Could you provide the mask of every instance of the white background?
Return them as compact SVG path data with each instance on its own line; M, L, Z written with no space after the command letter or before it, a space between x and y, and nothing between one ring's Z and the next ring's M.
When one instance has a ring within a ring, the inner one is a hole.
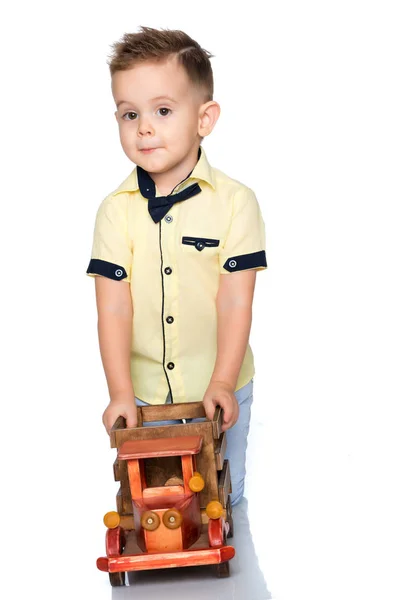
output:
M111 469L115 451L110 450L100 417L109 399L97 343L94 281L85 274L90 255L95 214L100 201L130 173L133 167L120 147L106 59L113 42L142 25L184 30L214 55L215 98L222 106L220 121L204 146L211 164L256 190L266 224L268 270L258 273L251 340L256 362L253 418L249 443L247 492L251 530L260 565L273 598L283 599L399 599L400 519L399 466L399 193L399 19L397 2L338 1L154 2L20 2L1 8L1 114L2 379L2 584L5 598L111 598L110 587L94 564L104 547L103 513L114 508L116 488Z

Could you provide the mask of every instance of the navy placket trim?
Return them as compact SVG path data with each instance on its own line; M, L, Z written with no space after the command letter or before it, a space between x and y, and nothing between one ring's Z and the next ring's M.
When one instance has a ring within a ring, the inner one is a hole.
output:
M173 396L169 378L165 367L166 349L165 329L164 320L165 292L164 285L164 281L162 243L162 219L159 220L159 242L161 267L160 271L161 275L162 293L162 305L161 312L163 341L163 368L171 397L171 403L173 403ZM148 172L138 166L137 168L139 188L142 196L148 199L150 196L155 198L156 189L155 184ZM189 178L193 171L193 169L183 180L176 185L168 196L172 195L174 190L182 183ZM201 147L199 147L198 154L198 160L201 155ZM198 191L201 191L200 186Z
M160 248L161 268L162 297L162 303L161 318L162 322L163 342L163 368L167 381L171 397L171 401L173 404L173 396L171 387L168 375L165 367L166 347L165 333L164 314L165 297L164 288L164 284L163 263L163 259L161 237L161 231L162 233L161 225L162 221L160 221L159 226L159 244Z

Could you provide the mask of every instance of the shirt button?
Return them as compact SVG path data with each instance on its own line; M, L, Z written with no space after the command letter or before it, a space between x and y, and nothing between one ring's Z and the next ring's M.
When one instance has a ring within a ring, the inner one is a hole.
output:
M172 316L168 316L166 319L167 323L171 324L172 323L174 322L174 318Z
M202 250L204 247L204 243L202 242L197 242L195 246L197 248L195 249Z
M171 215L167 215L165 218L165 220L168 224L169 223L173 221L173 217Z
M175 366L173 362L169 362L167 365L167 368L170 370L174 369Z
M172 273L172 269L169 267L168 267L164 269L165 275L166 273L168 275Z

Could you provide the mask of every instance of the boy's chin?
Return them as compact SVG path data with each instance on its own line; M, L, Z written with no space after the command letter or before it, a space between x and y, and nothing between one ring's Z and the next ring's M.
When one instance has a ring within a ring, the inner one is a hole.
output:
M164 173L170 171L174 167L174 163L165 159L157 158L148 156L144 157L139 156L137 164L145 170L150 173Z
M160 155L160 150L158 149L150 153L144 153L140 152L135 154L136 155L132 159L136 164L147 170L151 168L159 170L163 170L168 168L166 164L167 161L162 157Z

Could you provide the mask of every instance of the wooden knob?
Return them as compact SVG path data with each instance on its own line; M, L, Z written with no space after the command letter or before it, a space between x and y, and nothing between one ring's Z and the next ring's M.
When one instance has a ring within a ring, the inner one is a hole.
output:
M152 531L158 528L160 524L160 518L158 514L152 511L146 511L142 514L141 519L141 526L148 531Z
M218 501L212 501L207 504L206 511L207 516L211 519L219 519L223 514L224 510L222 504Z
M191 491L195 492L199 492L203 490L205 485L205 483L203 477L198 472L194 472L194 475L190 478L189 483L189 487Z
M106 527L110 529L113 529L119 526L120 522L120 516L118 512L114 511L110 511L104 515L103 521Z
M170 529L176 529L180 527L182 523L183 518L179 511L175 509L169 509L164 513L163 518L163 522L166 527Z

